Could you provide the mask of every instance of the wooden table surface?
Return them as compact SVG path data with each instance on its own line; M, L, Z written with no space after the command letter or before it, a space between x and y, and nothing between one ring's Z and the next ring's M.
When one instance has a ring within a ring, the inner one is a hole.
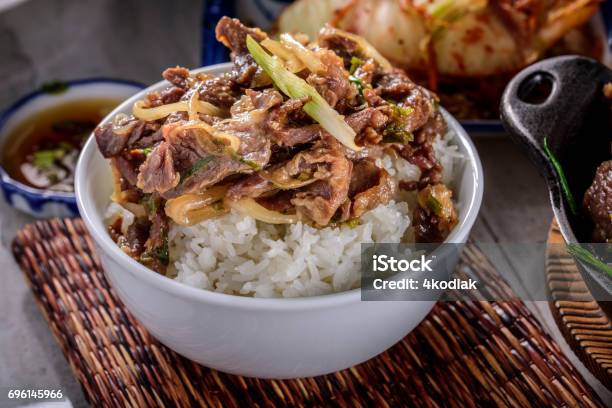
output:
M198 56L200 5L196 2L174 2L139 0L127 2L120 0L84 0L77 2L66 0L29 1L0 15L0 103L0 110L21 95L50 79L65 79L101 75L139 80L149 83L156 81L164 67L175 65L197 66ZM11 387L30 387L61 388L76 407L85 405L82 394L36 305L10 253L10 243L17 229L32 220L0 202L0 318L0 393ZM485 175L485 195L481 212L472 234L473 239L482 242L545 242L552 215L544 183L529 162L505 136L475 137L475 142L483 163ZM529 306L608 405L612 407L612 396L575 358L558 331L545 302L531 302ZM160 30L172 26L172 37Z

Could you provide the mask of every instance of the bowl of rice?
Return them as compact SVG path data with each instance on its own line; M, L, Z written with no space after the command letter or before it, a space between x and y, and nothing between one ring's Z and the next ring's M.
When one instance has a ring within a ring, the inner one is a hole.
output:
M174 87L192 87L185 78L197 78L203 82L231 74L234 64L221 64L192 71L180 78L170 76L126 101L105 118L83 149L76 171L75 188L80 213L98 248L105 273L121 300L142 325L163 344L198 363L229 373L262 378L294 378L326 374L363 362L392 346L418 325L434 305L436 301L362 301L360 289L361 244L410 242L429 231L419 230L418 212L419 194L427 187L416 187L424 177L423 169L395 154L380 154L370 164L385 174L394 194L384 201L370 206L356 218L338 219L341 209L334 208L334 217L322 226L321 215L299 207L306 196L297 192L290 201L297 208L279 213L257 204L283 188L274 183L273 191L252 199L227 200L234 187L224 188L225 199L214 207L215 216L200 216L207 211L176 212L173 205L192 198L193 192L174 194L180 183L163 189L157 184L150 186L146 175L139 175L137 200L125 190L129 176L120 177L122 160L139 160L136 170L143 173L157 150L172 137L164 126L173 129L177 124L165 122L140 140L152 140L157 134L164 134L153 146L124 146L136 137L126 137L122 149L110 149L105 135L104 130L133 131L140 119L134 105L151 114L157 106L151 101ZM432 139L430 150L439 164L437 183L447 186L452 195L454 221L440 242L465 243L479 211L483 192L482 167L474 145L459 123L443 109L436 106L446 124L444 133ZM165 210L167 215L163 253L146 249L154 239L155 222L150 213ZM258 168L225 178L238 185L260 171L268 177L275 172ZM214 120L199 112L203 126L211 135L229 120ZM141 242L139 256L134 256L136 245L129 241L138 231L139 222L144 222L148 235ZM193 126L194 119L185 113L180 126ZM300 188L305 189L307 175L300 174ZM353 197L353 210L366 198ZM293 155L308 154L306 149L291 150ZM162 197L160 202L151 207L151 197ZM361 164L355 158L351 165L354 172ZM194 96L177 96L176 104ZM180 105L187 111L198 103ZM180 174L185 178L194 177L192 172ZM396 188L400 185L409 186L404 190ZM265 222L269 219L283 222Z

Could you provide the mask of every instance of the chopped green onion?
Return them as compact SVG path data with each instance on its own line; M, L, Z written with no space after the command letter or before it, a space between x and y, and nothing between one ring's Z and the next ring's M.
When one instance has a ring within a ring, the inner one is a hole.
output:
M153 148L149 147L145 147L147 148L142 149L142 153L146 156L147 156L152 152Z
M442 205L431 193L427 198L426 204L429 210L430 210L435 214L439 216L441 214L442 210Z
M364 61L359 58L355 56L352 56L350 63L349 73L352 75L354 74L358 67L362 66L364 63Z
M393 111L393 117L396 119L405 117L411 115L414 111L415 110L411 107L403 107L398 105L394 103L390 103L391 106Z
M213 160L214 156L207 156L197 161L182 178L183 181L197 172Z
M238 159L241 163L245 164L251 168L252 169L257 171L262 169L261 168L261 167L257 162L245 159L241 157L238 157Z
M61 159L66 153L65 149L57 148L59 149L45 150L40 150L33 153L33 164L37 167L42 168L46 168L50 167L54 164L55 160Z
M383 132L383 141L387 143L399 143L406 144L414 141L414 135L410 132L405 130L402 126L396 123L392 123L387 126Z
M346 226L351 229L353 229L360 225L360 219L358 218L352 218L346 221L341 224L342 226Z
M353 150L361 150L361 148L354 143L355 134L354 130L345 122L343 117L336 112L321 96L314 88L301 78L287 70L279 59L270 55L248 34L246 42L248 50L255 60L283 93L294 99L309 97L310 101L305 104L303 108L305 112L341 143Z
M549 159L558 175L562 191L565 196L570 208L572 214L576 215L578 212L578 208L575 200L566 178L562 167L560 163L554 155L550 149L548 144L546 136L543 141L543 145L544 151L546 155Z
M169 261L169 249L168 232L167 228L163 227L160 231L160 235L162 239L161 245L143 252L140 257L140 262L147 264L151 262L155 258L164 265L168 265Z
M395 103L389 102L392 109L392 113L391 122L388 124L383 132L383 141L389 143L399 142L400 143L406 144L414 140L414 135L405 129L405 124L404 119L413 113L414 109L410 107L404 107L400 106Z
M352 75L350 75L349 78L349 82L353 83L356 87L360 96L363 96L364 85L361 79L358 78Z
M169 260L169 250L167 240L162 245L149 251L144 251L140 257L140 262L145 264L149 264L155 258L163 264L168 266Z
M573 256L579 260L592 266L599 270L604 272L612 278L612 267L604 262L595 255L581 245L574 243L570 243L568 246L568 252Z
M167 240L165 240L163 245L154 249L152 255L156 258L162 263L167 265L169 262L169 251L168 244Z

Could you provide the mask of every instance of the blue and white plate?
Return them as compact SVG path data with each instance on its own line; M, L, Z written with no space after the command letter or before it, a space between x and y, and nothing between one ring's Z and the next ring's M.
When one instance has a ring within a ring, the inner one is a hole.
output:
M37 90L21 98L0 115L0 149L2 149L13 129L39 113L53 107L72 101L87 99L107 98L122 101L144 88L143 84L124 80L100 78L92 78L65 82L66 89L59 93L50 93L42 89ZM17 209L39 218L62 217L79 215L74 192L60 192L30 187L14 179L0 166L0 187L7 203Z
M228 57L227 49L215 39L215 26L219 19L225 15L238 17L265 29L273 23L284 7L293 2L292 0L210 0L206 2L203 18L202 43L202 66L205 66L227 61ZM612 60L610 50L612 46L612 2L606 1L601 6L601 12L592 19L591 23L606 45L603 60L607 65L612 66ZM487 134L485 135L505 133L499 120L465 120L460 122L470 134Z

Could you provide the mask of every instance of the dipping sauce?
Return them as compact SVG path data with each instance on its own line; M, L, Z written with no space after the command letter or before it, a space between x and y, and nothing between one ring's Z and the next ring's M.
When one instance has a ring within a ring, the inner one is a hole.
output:
M96 126L121 101L113 99L98 98L70 101L36 114L16 127L8 136L3 146L2 159L3 166L12 178L22 183L35 188L66 192L73 192L74 172L79 153L84 143Z

